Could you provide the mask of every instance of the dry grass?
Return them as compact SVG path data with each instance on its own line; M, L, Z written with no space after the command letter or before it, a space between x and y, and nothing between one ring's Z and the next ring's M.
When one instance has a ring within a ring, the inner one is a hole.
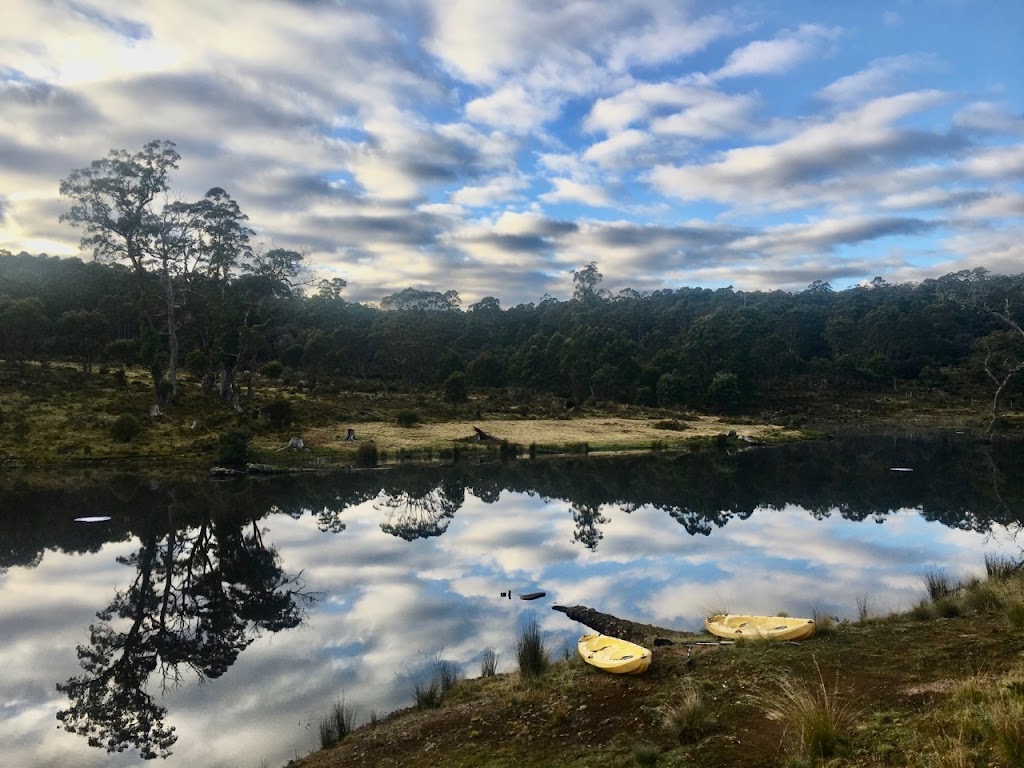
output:
M796 742L800 755L815 760L824 760L835 755L839 748L844 731L853 719L853 715L838 699L838 678L830 689L815 661L818 681L810 685L801 685L786 677L780 677L776 682L776 693L762 695L761 703L770 719L780 722L784 725L784 739L789 735Z
M691 683L686 683L678 697L671 703L661 708L662 724L677 742L684 742L696 739L710 727L711 723L710 708L699 690Z

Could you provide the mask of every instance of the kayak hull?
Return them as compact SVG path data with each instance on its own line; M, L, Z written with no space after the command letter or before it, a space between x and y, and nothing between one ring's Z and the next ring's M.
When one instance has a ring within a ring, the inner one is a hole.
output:
M738 639L792 641L808 639L814 635L815 627L814 619L771 616L737 615L719 615L708 617L705 621L705 629L716 636L728 639Z
M602 670L615 674L641 674L647 670L651 661L651 651L634 643L608 636L595 634L581 637L578 643L578 652L585 662Z

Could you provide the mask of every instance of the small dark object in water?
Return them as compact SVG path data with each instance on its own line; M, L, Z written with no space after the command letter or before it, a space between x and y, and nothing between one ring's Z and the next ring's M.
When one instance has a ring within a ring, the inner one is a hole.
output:
M506 592L501 592L500 595L502 598L506 597L509 599L513 598L512 597L512 593L513 592L510 591Z
M533 593L520 594L520 599L525 600L534 600L546 596L546 592L533 592Z

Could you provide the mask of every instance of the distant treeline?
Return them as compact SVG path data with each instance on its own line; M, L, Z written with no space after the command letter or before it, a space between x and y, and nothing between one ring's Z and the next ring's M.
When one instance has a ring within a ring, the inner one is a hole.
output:
M45 359L75 360L88 373L94 365L146 365L156 372L183 368L204 382L204 389L227 400L252 393L255 378L300 377L312 386L356 378L425 388L459 384L446 390L455 394L478 387L522 388L578 402L599 401L727 411L764 409L778 392L891 390L901 384L964 396L991 397L1000 383L1008 381L1003 397L1020 385L1009 375L1024 359L1024 279L975 269L913 284L889 284L877 277L871 284L838 291L819 281L798 293L679 288L643 293L628 289L613 295L599 288L602 276L593 263L574 273L575 293L568 301L550 298L505 309L491 296L463 310L458 294L405 289L372 306L345 301L343 280L323 281L304 293L271 273L214 276L182 275L173 286L157 272L140 272L121 265L0 251L0 354L14 367ZM161 320L173 295L174 324Z

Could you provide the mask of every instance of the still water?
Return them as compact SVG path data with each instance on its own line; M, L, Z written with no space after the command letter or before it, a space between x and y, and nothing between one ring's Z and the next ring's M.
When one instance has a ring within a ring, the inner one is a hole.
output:
M537 619L555 656L585 630L550 606L585 605L633 620L694 630L709 611L857 616L858 600L878 615L910 607L923 596L922 574L939 568L957 577L983 573L985 552L1020 554L1016 533L1024 516L1024 458L1016 446L982 446L953 433L927 436L861 437L727 454L499 463L443 468L408 468L262 480L148 480L140 477L38 479L0 475L0 754L9 766L123 766L144 764L148 756L167 766L276 766L318 747L318 722L338 697L357 708L361 721L411 704L413 684L443 659L475 677L485 648L496 649L501 671L513 668L515 631L525 617ZM111 516L106 523L75 523L81 516ZM524 603L517 595L536 591L547 597Z

